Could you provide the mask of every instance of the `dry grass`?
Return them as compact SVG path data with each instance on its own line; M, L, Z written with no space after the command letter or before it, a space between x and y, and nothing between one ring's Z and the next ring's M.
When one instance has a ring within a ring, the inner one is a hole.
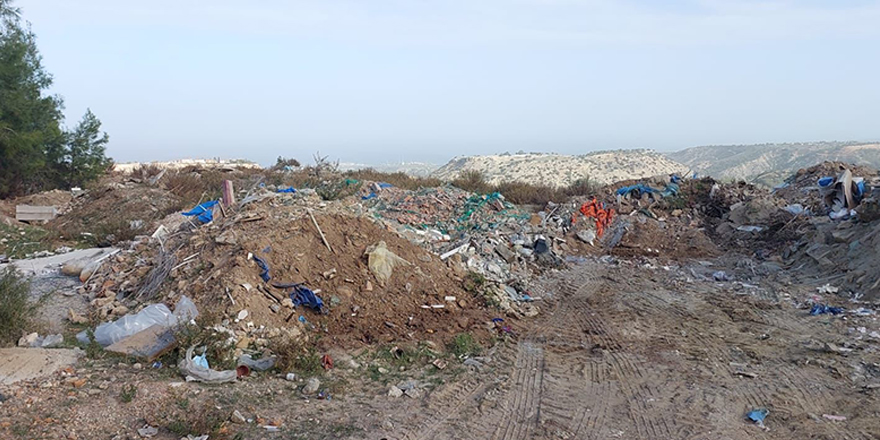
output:
M571 197L593 195L599 187L588 179L581 179L566 187L558 188L542 185L537 185L520 182L504 182L494 185L487 182L484 175L478 171L466 171L450 183L455 186L474 193L485 194L496 192L501 193L508 202L524 205L544 205L550 201L560 203L567 201Z

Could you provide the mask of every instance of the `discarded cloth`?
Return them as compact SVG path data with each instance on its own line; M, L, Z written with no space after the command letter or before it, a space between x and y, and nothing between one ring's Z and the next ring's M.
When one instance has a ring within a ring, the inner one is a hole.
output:
M202 223L210 223L213 219L213 207L218 204L218 200L212 200L198 205L189 211L181 213L185 216L197 216L198 220Z
M267 262L254 254L253 258L261 270L260 276L264 282L268 282L270 280L269 269Z
M287 187L289 188L285 188L276 190L277 193L296 193L297 191L296 189L292 187Z
M304 305L317 311L321 312L324 305L323 301L310 289L299 283L273 283L272 285L277 288L293 288L289 295L290 299L292 300L294 307L301 305Z
M832 307L827 305L821 304L814 304L810 311L810 315L815 316L830 313L834 315L837 315L843 312L843 308L837 307Z
M596 219L596 236L600 238L603 236L605 228L610 225L615 213L614 209L610 208L606 210L603 202L598 202L596 198L593 198L590 202L584 203L579 210L585 217ZM575 218L573 218L571 223L575 223Z

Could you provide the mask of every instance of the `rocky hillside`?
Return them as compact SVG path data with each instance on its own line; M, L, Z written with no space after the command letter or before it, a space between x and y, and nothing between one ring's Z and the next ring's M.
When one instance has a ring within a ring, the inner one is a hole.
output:
M557 187L566 186L580 179L589 179L594 182L604 184L630 179L635 179L663 174L687 172L687 167L653 151L647 150L619 150L598 152L577 156L535 153L456 157L433 173L434 177L451 180L459 176L464 171L478 171L483 173L489 182L495 184L505 181L519 181Z
M838 161L868 166L875 168L880 167L880 143L852 142L815 142L813 143L797 143L694 147L668 154L669 158L686 165L697 172L720 179L743 179L770 186L778 184L794 171L826 161Z

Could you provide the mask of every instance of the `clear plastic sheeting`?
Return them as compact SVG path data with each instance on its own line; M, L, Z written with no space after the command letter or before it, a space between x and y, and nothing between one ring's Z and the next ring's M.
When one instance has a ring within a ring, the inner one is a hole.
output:
M180 323L186 322L198 316L198 312L194 303L186 296L182 296L175 306L174 313L164 304L155 304L148 306L137 313L124 316L117 320L99 325L94 332L95 341L105 347L155 325L160 325L164 327L172 327ZM76 335L79 341L85 343L89 342L87 331L83 331Z

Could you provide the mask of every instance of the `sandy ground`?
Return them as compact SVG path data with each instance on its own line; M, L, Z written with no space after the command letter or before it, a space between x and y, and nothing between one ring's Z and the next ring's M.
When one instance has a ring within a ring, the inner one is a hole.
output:
M815 293L815 286L795 283L784 273L764 275L738 257L728 256L708 262L691 261L673 267L637 260L591 259L541 280L542 312L538 317L518 323L518 335L503 338L480 359L481 368L465 367L455 360L442 372L429 365L410 365L401 370L372 359L367 352L334 353L337 367L320 378L333 399L318 400L301 394L302 383L267 374L232 384L208 386L183 382L172 367L136 369L117 360L81 361L76 370L0 388L0 438L140 438L136 430L147 424L160 427L157 439L181 438L183 422L198 432L199 422L215 418L231 421L210 438L500 439L879 439L880 336L876 316L855 314L810 316L801 301ZM387 396L389 385L412 381L421 392L397 398ZM770 410L763 429L745 418L747 411L762 407ZM741 281L715 282L711 273L722 268ZM253 423L235 423L231 414L236 410ZM67 376L88 379L83 386L73 386ZM131 385L138 390L130 400L124 396ZM277 433L263 427L268 424L279 426Z

